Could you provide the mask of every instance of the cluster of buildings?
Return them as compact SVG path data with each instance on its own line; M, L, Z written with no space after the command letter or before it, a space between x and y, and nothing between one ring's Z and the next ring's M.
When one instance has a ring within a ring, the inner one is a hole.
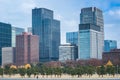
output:
M109 60L113 61L111 62L117 62L115 61L119 62L120 60L120 56L117 56L120 54L120 50L118 49L117 48L117 41L115 40L104 40L104 25L103 12L99 9L95 7L88 7L90 8L85 8L81 9L80 18L80 22L79 26L78 31L72 32L67 32L66 35L66 42L69 43L70 43L70 45L66 44L60 46L59 49L59 59L60 61L73 60L81 60L79 59L87 60L93 58L99 59L103 59L103 63L104 61L105 63ZM65 55L70 55L68 56ZM76 53L77 51L77 55ZM114 54L115 53L117 54ZM115 58L117 59L114 59Z
M60 44L60 21L55 19L54 20L54 16L53 11L45 8L38 8L32 9L32 27L29 27L27 32L22 28L14 27L10 24L0 22L0 65L12 64L19 65L23 65L29 63L47 62L52 61L58 61L58 60L63 62L67 60L92 59L90 58L102 59L102 57L106 57L101 53L105 54L109 54L113 49L117 49L117 42L114 40L104 40L104 25L103 14L101 10L95 7L87 7L89 8L85 8L81 9L80 18L80 22L79 26L78 31L74 32L67 32L66 35L66 44Z

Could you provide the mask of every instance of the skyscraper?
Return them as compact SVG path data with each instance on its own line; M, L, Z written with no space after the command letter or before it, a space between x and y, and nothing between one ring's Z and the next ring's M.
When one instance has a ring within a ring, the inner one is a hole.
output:
M79 59L90 59L91 58L102 59L102 43L101 45L102 41L101 38L102 36L100 31L100 27L96 25L90 24L80 24L79 27L79 44L78 42L79 49L78 47L79 52L78 55Z
M101 10L95 7L87 7L89 8L85 8L81 9L80 18L80 24L84 24L89 23L94 24L100 26L100 31L104 33L104 25L103 14ZM104 35L103 34L103 36L104 36Z
M60 37L60 21L53 19L53 12L54 11L43 8L36 8L32 10L32 32L34 35L38 35L39 37L39 54L40 54L39 58L40 62L45 62L55 60L55 61L58 60L59 54Z
M18 35L23 34L21 33L26 31L22 28L14 27L12 27L12 28L12 47L15 47L16 41L16 35Z
M4 23L0 22L0 66L2 62L2 47L11 47L12 44L11 43L12 40L11 35L12 35L11 28L11 24Z
M110 50L115 49L117 49L117 41L113 40L104 40L104 52L110 52Z
M69 43L78 45L78 32L67 32L66 35L66 42Z
M81 9L80 18L79 32L79 36L78 39L79 37L78 41L79 39L78 43L79 41L78 46L79 46L78 51L79 51L78 56L79 54L79 59L88 59L93 58L102 59L102 54L104 47L104 26L103 15L101 10L95 7L87 7L89 8L85 8Z
M95 7L87 7L89 8L85 8L81 9L80 18L80 24L84 24L89 23L94 24L100 26L100 30L102 33L102 38L101 36L102 40L102 48L104 52L104 25L103 14L102 10L99 9Z
M23 65L29 63L35 63L39 62L39 40L38 36L34 35L25 32L21 35L17 35L16 38L16 62L15 60L16 64L17 65Z

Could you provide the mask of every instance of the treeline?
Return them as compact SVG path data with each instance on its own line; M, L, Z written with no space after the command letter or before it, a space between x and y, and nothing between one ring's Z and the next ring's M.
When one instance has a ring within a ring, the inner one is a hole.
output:
M9 75L9 76L17 74L20 74L21 77L24 77L26 75L29 77L31 77L31 75L34 75L35 78L37 75L42 75L42 77L47 77L49 76L54 77L52 76L57 77L61 77L61 76L66 74L71 76L74 77L74 76L81 77L84 75L91 77L93 74L97 74L100 76L98 77L103 77L105 75L112 75L113 77L117 74L120 74L120 66L116 65L110 66L106 66L102 64L98 59L98 61L96 60L92 60L88 61L67 61L63 63L59 62L51 62L45 63L31 64L31 67L26 69L24 68L11 68L10 65L6 65L4 68L0 68L0 74L1 76L5 75Z

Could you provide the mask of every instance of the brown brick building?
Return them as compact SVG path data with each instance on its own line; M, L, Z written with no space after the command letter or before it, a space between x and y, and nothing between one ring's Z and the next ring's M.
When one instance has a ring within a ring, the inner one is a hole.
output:
M38 36L34 35L30 34L32 33L27 33L25 32L21 35L17 35L16 38L16 65L23 65L29 63L34 63L39 62L39 40Z
M104 52L102 56L103 58L103 63L107 63L109 59L114 65L120 65L120 49L114 49L109 52Z

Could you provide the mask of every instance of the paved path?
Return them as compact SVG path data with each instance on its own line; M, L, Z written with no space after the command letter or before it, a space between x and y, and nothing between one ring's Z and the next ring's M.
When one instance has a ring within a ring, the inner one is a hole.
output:
M70 79L62 78L51 78L53 79L45 78L39 79L31 78L27 78L23 79L25 78L18 79L12 78L8 79L10 78L0 78L0 80L120 80L120 78L105 78L107 79L101 78L96 79L88 78L74 78Z

